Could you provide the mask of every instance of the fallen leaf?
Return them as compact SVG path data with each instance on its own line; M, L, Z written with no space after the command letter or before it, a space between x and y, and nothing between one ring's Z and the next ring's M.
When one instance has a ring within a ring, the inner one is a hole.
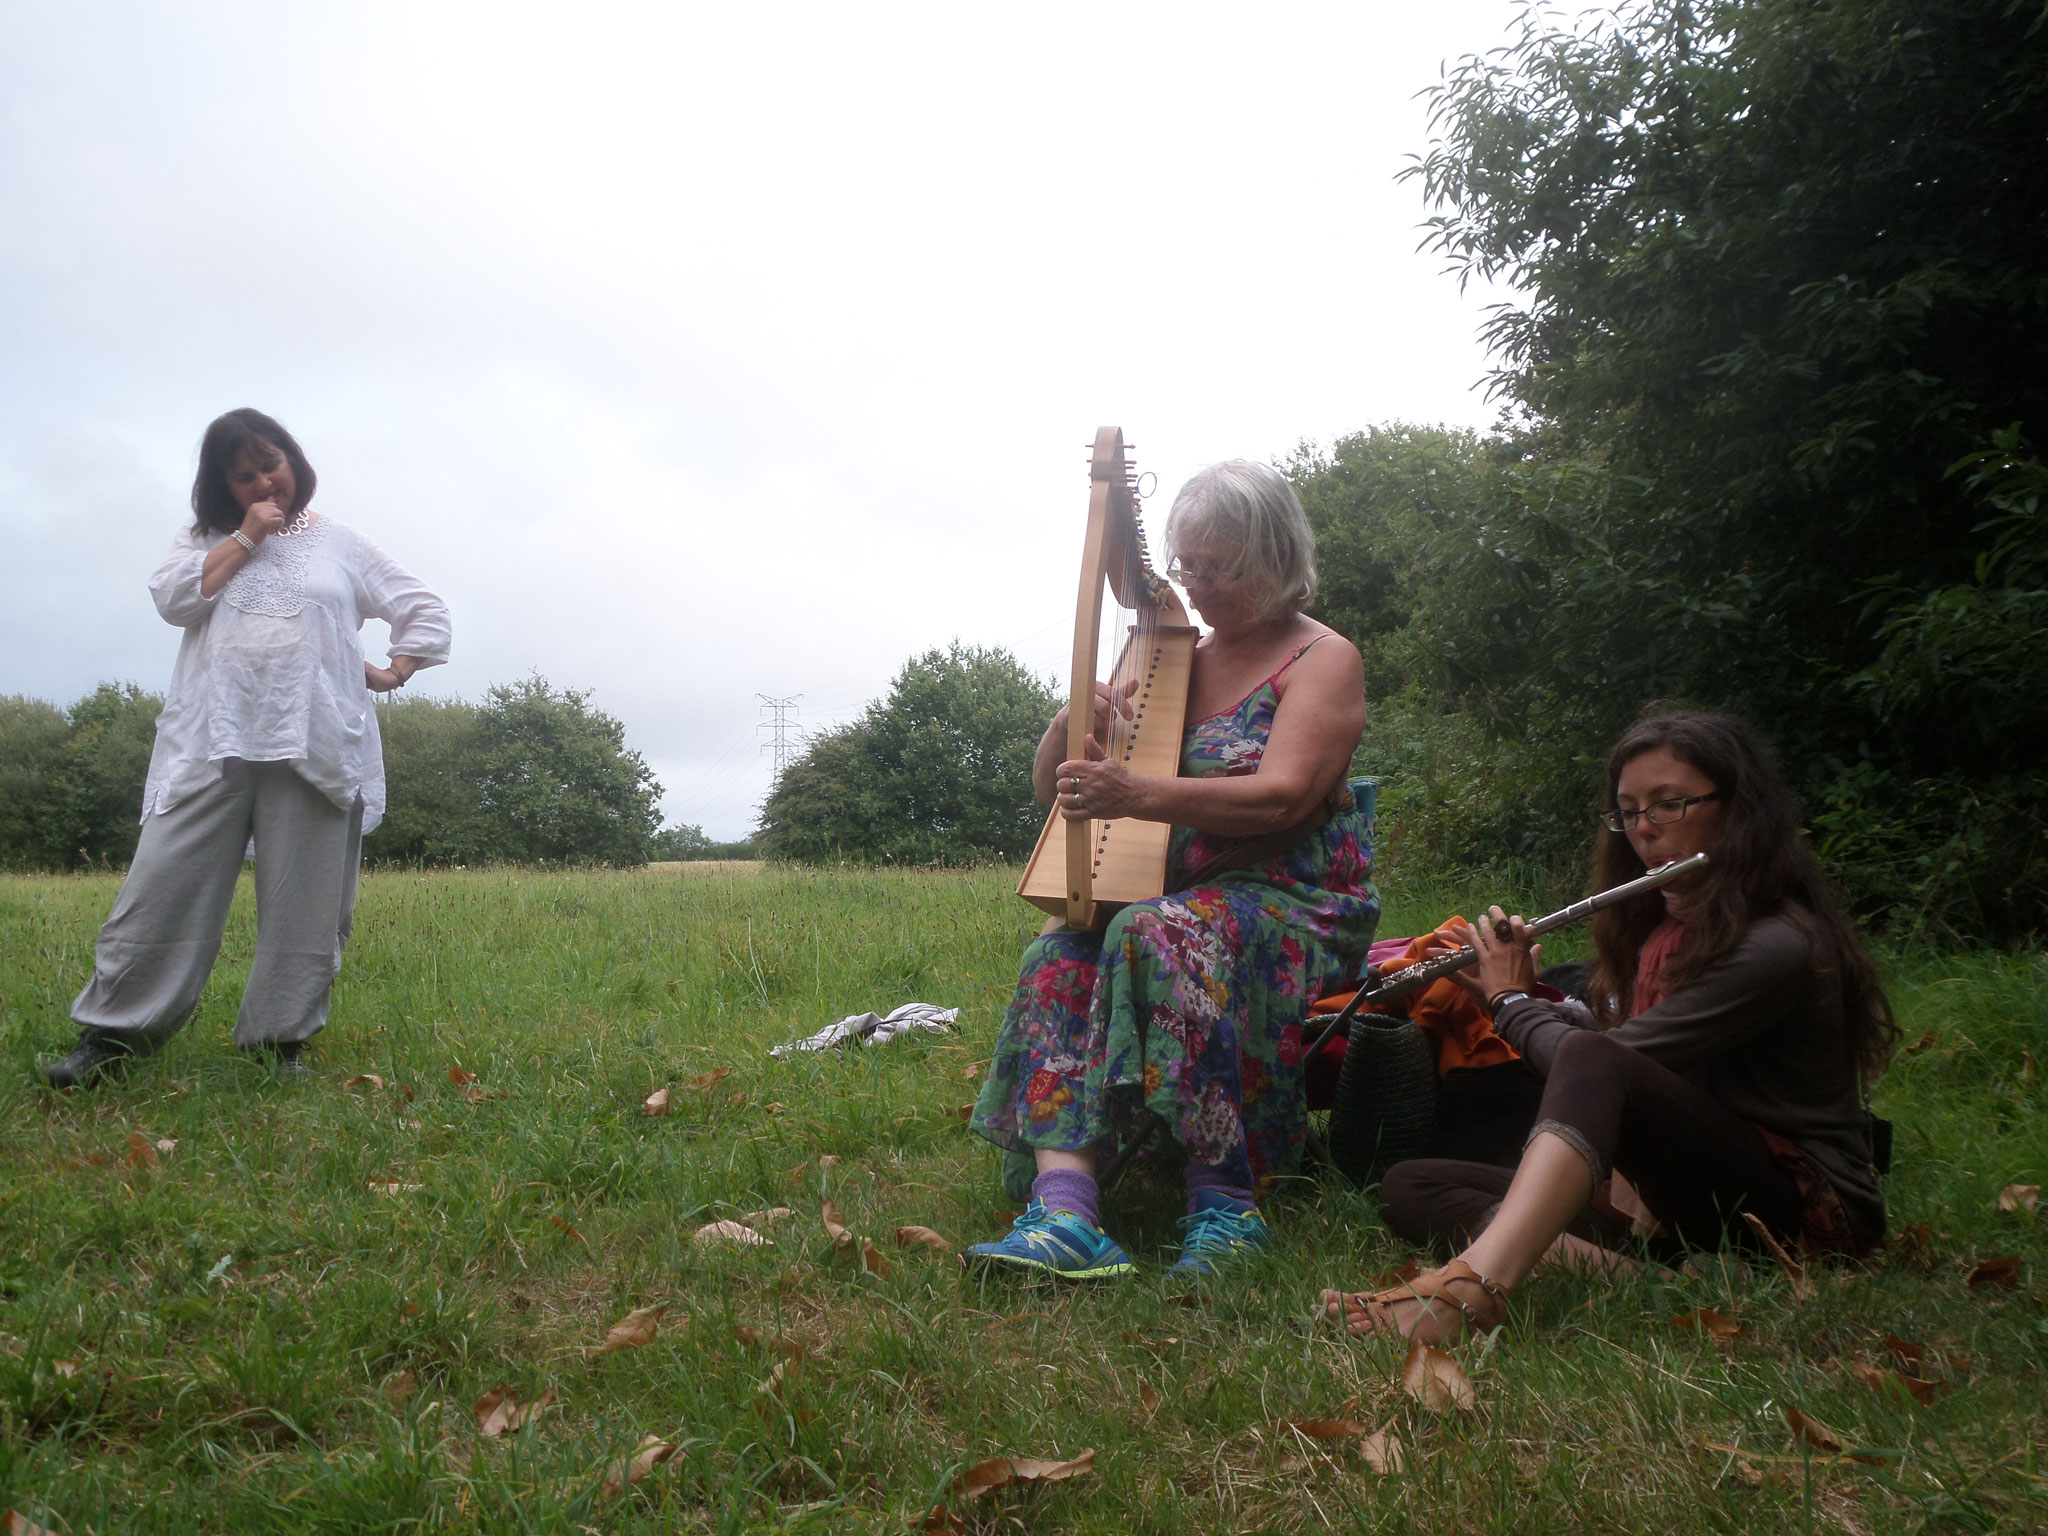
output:
M55 1532L48 1528L32 1521L17 1511L9 1508L0 1519L4 1519L4 1536L56 1536Z
M1767 1226L1755 1213L1745 1210L1742 1214L1786 1277L1795 1299L1802 1302L1808 1299L1812 1288L1802 1266L1787 1252Z
M67 1379L72 1379L78 1376L81 1367L75 1361L59 1359L51 1362L52 1370L60 1377Z
M179 1143L176 1139L166 1139L157 1139L154 1144L158 1153L164 1156L169 1156L174 1152Z
M987 1068L987 1063L977 1063L964 1068L960 1074L963 1081L972 1082L980 1081L984 1078Z
M400 1103L411 1103L415 1097L413 1089L409 1085L399 1084L395 1091Z
M779 1102L772 1101L762 1106L763 1113L772 1116L776 1116L785 1112L785 1106Z
M1375 1289L1389 1289L1412 1280L1422 1272L1421 1267L1417 1262L1410 1260L1383 1274L1376 1283Z
M553 1402L555 1395L552 1388L545 1390L541 1397L529 1404L520 1404L509 1385L502 1385L478 1398L471 1406L481 1435L486 1438L493 1438L516 1431L536 1417L544 1407Z
M851 1234L831 1201L826 1199L821 1206L821 1222L828 1236L835 1244L848 1245L852 1240Z
M643 1115L650 1117L661 1117L668 1113L671 1100L671 1090L667 1087L663 1087L648 1096L643 1103Z
M602 1354L640 1348L654 1341L657 1336L659 1321L669 1308L667 1303L633 1310L610 1328L595 1353Z
M1405 1470L1405 1454L1392 1424L1360 1440L1360 1448L1370 1471L1381 1476L1397 1475Z
M635 1452L612 1463L607 1470L600 1492L603 1499L615 1498L629 1487L642 1481L657 1467L681 1454L676 1446L650 1434L643 1438Z
M894 1239L897 1247L908 1247L921 1244L941 1253L950 1254L955 1251L954 1246L940 1234L926 1226L913 1225L895 1228Z
M1367 1425L1348 1419L1317 1419L1304 1421L1284 1421L1277 1427L1314 1439L1359 1439L1368 1433Z
M1670 1326L1702 1333L1720 1340L1730 1340L1747 1335L1748 1330L1742 1323L1711 1308L1700 1308L1668 1319Z
M1923 1406L1930 1406L1935 1402L1941 1388L1939 1384L1895 1370L1886 1370L1856 1361L1850 1368L1852 1373L1863 1385L1883 1395L1907 1398Z
M2037 1185L2023 1185L2015 1184L2006 1186L2001 1192L1997 1204L2000 1211L2008 1214L2031 1213L2037 1210L2041 1188Z
M1209 1306L1208 1297L1191 1293L1183 1293L1167 1298L1169 1304L1188 1310L1202 1310Z
M478 1086L471 1086L464 1089L462 1096L470 1105L479 1105L488 1099L505 1098L505 1091L488 1091Z
M389 1195L420 1190L425 1186L417 1183L405 1183L395 1176L386 1175L370 1178L367 1186L370 1192Z
M886 1278L891 1274L892 1264L887 1255L874 1245L870 1239L862 1237L860 1241L860 1263L863 1270L880 1278Z
M755 1227L765 1223L769 1224L795 1216L795 1210L785 1206L778 1206L768 1209L745 1213L741 1219L745 1224Z
M737 1342L750 1347L773 1349L779 1351L793 1359L803 1360L810 1357L811 1352L807 1346L784 1335L765 1335L751 1326L735 1324L732 1329L733 1336Z
M1149 1419L1157 1413L1162 1401L1160 1393L1148 1383L1141 1383L1138 1392L1139 1404L1144 1418Z
M345 1080L341 1085L345 1090L366 1083L379 1090L385 1088L385 1081L380 1075L369 1073L362 1073Z
M734 1067L727 1065L699 1075L691 1079L685 1086L692 1090L701 1090L709 1088L732 1074Z
M1428 1346L1418 1339L1412 1339L1403 1367L1402 1384L1407 1393L1430 1411L1440 1413L1454 1407L1467 1413L1476 1407L1476 1394L1469 1377L1453 1356L1445 1351Z
M747 1100L746 1092L742 1091L731 1095L730 1102L736 1106L742 1106L746 1104Z
M1813 1450L1829 1454L1841 1454L1842 1446L1839 1437L1824 1424L1790 1405L1781 1406L1784 1416L1796 1440Z
M583 1245L587 1251L593 1251L587 1239L571 1224L556 1216L549 1215L547 1219L554 1226Z
M1928 1352L1924 1347L1912 1342L1888 1333L1882 1341L1883 1347L1902 1363L1914 1365L1926 1359Z
M1028 1481L1055 1482L1083 1475L1092 1471L1096 1452L1092 1448L1067 1461L997 1456L965 1469L955 1480L952 1489L956 1497L973 1498L1015 1482Z
M464 1069L459 1065L452 1065L449 1070L447 1076L450 1083L460 1085L475 1081L476 1075Z
M1932 1031L1926 1031L1914 1041L1902 1047L1902 1055L1916 1055L1938 1044L1938 1036Z
M1913 1223L1900 1228L1887 1239L1886 1247L1896 1246L1902 1253L1924 1258L1931 1252L1933 1241L1931 1230L1926 1224Z
M2038 1069L2030 1050L2023 1048L2022 1053L2022 1059L2021 1077L2025 1080L2031 1080L2036 1077Z
M408 1368L389 1377L381 1389L382 1396L396 1407L402 1408L417 1394L418 1386L415 1376Z
M823 1154L817 1160L820 1170L837 1166L842 1162L842 1158L835 1154Z
M953 1116L965 1122L971 1121L975 1106L971 1104L958 1106L953 1112Z
M145 1133L138 1130L130 1133L126 1142L126 1151L122 1159L124 1166L139 1168L156 1166L160 1160L156 1145Z
M2017 1285L2023 1261L2020 1256L2007 1256L1982 1261L1973 1267L1966 1278L1966 1284L1971 1287L1992 1286L2009 1289Z
M742 1223L730 1220L722 1220L707 1224L694 1234L693 1241L702 1246L729 1244L737 1246L772 1246L771 1241Z
M924 1533L937 1533L941 1536L967 1536L970 1528L944 1505L934 1505L917 1528Z

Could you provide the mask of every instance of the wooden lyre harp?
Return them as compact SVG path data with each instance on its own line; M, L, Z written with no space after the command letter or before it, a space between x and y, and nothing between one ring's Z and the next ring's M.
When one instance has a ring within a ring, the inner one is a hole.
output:
M1114 712L1106 754L1138 775L1178 776L1196 632L1174 588L1151 568L1136 508L1135 477L1119 427L1105 426L1096 433L1090 467L1090 501L1077 604L1070 687L1067 760L1082 760L1093 726L1104 587L1137 616L1109 681L1115 695L1135 680L1132 720ZM1075 928L1088 929L1106 922L1118 906L1164 893L1170 826L1141 820L1067 820L1056 807L1044 826L1017 893Z

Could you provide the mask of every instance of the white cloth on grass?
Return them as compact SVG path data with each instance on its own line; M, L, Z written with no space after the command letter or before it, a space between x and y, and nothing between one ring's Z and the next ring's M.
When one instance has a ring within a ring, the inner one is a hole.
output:
M380 822L385 806L384 768L373 698L365 683L359 633L365 619L380 618L391 624L391 654L413 656L425 667L448 661L451 645L450 613L440 599L360 533L322 515L294 536L265 538L220 591L210 598L200 594L204 560L226 535L185 526L149 585L161 617L185 630L164 711L159 717L143 802L143 818L167 810L220 778L222 761L285 762L341 809L350 809L361 794L364 833Z
M904 1035L915 1033L949 1033L957 1019L958 1008L946 1009L925 1003L911 1002L900 1006L884 1016L872 1012L847 1017L807 1038L772 1048L769 1054L775 1058L830 1049L858 1040L869 1046L883 1045Z

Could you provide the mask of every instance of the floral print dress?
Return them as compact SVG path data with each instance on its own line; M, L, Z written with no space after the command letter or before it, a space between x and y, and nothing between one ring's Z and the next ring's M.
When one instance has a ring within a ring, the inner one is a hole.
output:
M1171 1133L1188 1163L1213 1166L1228 1185L1255 1191L1298 1167L1306 1120L1302 1083L1303 1026L1309 1004L1347 986L1376 929L1380 904L1371 880L1372 823L1346 800L1345 809L1283 856L1121 909L1100 933L1058 928L1031 943L970 1124L998 1147L1075 1150L1141 1133L1148 1110ZM1306 645L1239 703L1186 728L1180 771L1183 777L1241 776L1257 772L1289 668ZM1169 888L1235 840L1175 827L1169 848Z

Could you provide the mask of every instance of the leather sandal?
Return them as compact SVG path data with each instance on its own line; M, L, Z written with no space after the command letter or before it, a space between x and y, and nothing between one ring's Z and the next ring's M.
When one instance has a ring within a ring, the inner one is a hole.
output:
M1455 1308L1467 1330L1485 1333L1506 1323L1509 1288L1481 1274L1462 1259L1453 1259L1440 1268L1418 1276L1401 1286L1374 1293L1325 1293L1326 1304L1356 1337L1383 1334L1401 1338L1411 1337L1424 1319L1435 1319L1434 1303L1442 1301ZM1402 1329L1391 1308L1404 1302L1422 1303L1407 1329ZM1465 1300L1447 1290L1454 1285L1478 1295ZM1353 1320L1361 1312L1363 1327Z

